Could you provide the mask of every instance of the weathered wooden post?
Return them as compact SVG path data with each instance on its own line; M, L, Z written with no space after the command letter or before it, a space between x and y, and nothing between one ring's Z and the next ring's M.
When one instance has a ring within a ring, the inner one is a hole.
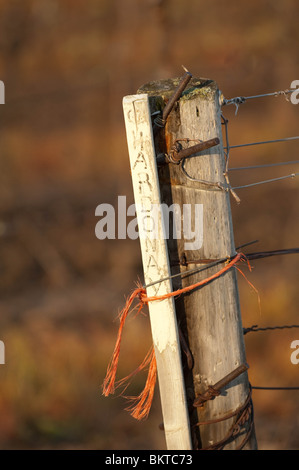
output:
M203 205L203 242L193 249L186 249L186 240L169 238L168 249L171 273L182 273L196 267L203 267L202 271L182 278L178 277L173 280L173 290L195 283L210 276L224 265L216 261L225 258L230 259L236 255L233 233L229 194L224 174L225 162L222 142L220 93L215 82L203 79L193 79L168 117L165 127L158 129L155 135L155 150L161 165L158 170L162 202L168 205L179 204L182 216L184 205ZM192 370L185 366L185 385L190 410L196 398L205 392L208 386L213 385L246 361L236 275L235 269L231 269L222 276L205 286L175 300L176 313L182 334L188 344L193 359ZM193 448L217 448L216 442L224 441L226 449L236 449L246 441L245 449L256 449L256 444L253 421L250 408L245 406L244 416L240 428L241 432L236 432L227 439L238 410L242 410L250 393L247 372L243 373L224 387L221 394L213 399L204 402L201 407L193 408L190 414L192 429ZM146 93L149 97L151 113L162 110L178 83L177 79L148 83L139 90L140 100ZM178 155L180 151L201 141L206 141L218 137L219 145L181 160L179 165L173 157ZM139 109L131 104L131 115L136 117ZM196 426L196 422L206 422L213 420L218 422ZM164 313L159 305L159 317L162 321ZM132 125L131 133L140 131ZM216 260L212 267L208 265Z

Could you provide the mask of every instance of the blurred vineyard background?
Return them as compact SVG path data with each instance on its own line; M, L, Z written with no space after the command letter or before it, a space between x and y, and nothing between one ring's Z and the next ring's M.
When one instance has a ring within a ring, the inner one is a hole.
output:
M182 63L196 76L215 79L226 98L283 90L299 77L298 41L299 37L298 22L299 6L297 0L241 2L164 0L0 0L0 78L6 85L6 104L0 107L0 335L6 346L6 364L0 367L0 449L165 449L164 435L157 427L162 420L157 389L151 414L147 422L136 422L124 409L123 398L103 398L100 388L114 344L117 330L116 315L142 272L139 240L98 240L95 236L95 207L102 203L116 204L118 195L126 195L129 205L133 200L121 99L149 81L182 75ZM240 191L241 205L232 204L236 245L259 239L250 251L298 247L298 180L293 179ZM256 261L248 278L260 292L261 310L255 293L241 276L239 284L244 327L298 323L298 254ZM298 107L279 97L252 101L242 105L236 117L233 105L222 110L229 121L230 143L235 144L298 135ZM258 386L299 386L299 367L290 362L290 343L299 337L299 330L249 333L245 336L250 382ZM299 449L298 392L253 391L257 437L260 449ZM151 342L148 319L141 317L129 322L124 337L119 376L128 373L140 363ZM298 159L298 143L290 142L231 151L231 167ZM295 172L295 168L284 167L232 174L232 184L241 184ZM130 393L139 393L145 379L143 375L134 381Z

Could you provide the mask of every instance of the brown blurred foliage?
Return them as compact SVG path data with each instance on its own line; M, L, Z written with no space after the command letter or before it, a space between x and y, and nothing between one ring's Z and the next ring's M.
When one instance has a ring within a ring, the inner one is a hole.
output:
M0 310L0 338L6 346L6 364L0 367L0 448L26 448L164 449L164 436L158 429L161 416L158 392L149 419L145 422L135 422L125 410L122 398L102 398L100 387L114 343L117 326L114 319L142 270L138 240L98 240L95 236L95 208L101 202L116 204L118 195L126 195L129 205L133 200L121 102L124 95L135 93L139 86L149 81L182 75L182 63L196 76L215 79L225 97L244 96L286 89L298 77L298 2L294 0L279 2L264 0L245 2L162 0L0 0L0 79L5 82L6 104L0 107ZM238 191L242 201L238 207L232 199L236 245L260 239L251 251L298 247L298 180L287 181ZM239 278L243 326L298 323L298 255L255 261L248 277L258 290L261 300L260 311L256 295L244 279ZM243 105L236 116L234 106L223 109L229 120L230 143L235 144L298 135L298 107L280 97L251 101ZM299 338L298 329L278 332L249 333L245 338L252 385L299 385L299 367L290 363L290 342ZM256 430L260 449L299 449L298 392L277 392L255 391L254 396ZM124 339L120 374L128 373L139 364L150 342L149 326L146 317L129 322ZM231 151L231 167L296 159L299 145L294 142ZM295 172L285 167L232 174L232 183L241 184ZM144 377L137 379L133 393L140 390Z

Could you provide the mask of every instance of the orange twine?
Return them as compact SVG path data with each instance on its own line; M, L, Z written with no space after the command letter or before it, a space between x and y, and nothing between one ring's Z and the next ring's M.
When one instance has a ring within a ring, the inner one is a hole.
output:
M140 286L135 289L127 300L125 306L119 316L120 324L113 354L108 366L106 376L103 383L103 394L107 396L114 393L116 388L127 383L128 387L128 381L140 371L148 367L148 374L145 386L138 397L125 397L133 402L127 409L135 419L140 420L148 417L153 398L156 380L157 372L156 360L153 346L137 369L127 376L116 382L116 375L119 358L121 341L123 328L128 314L132 311L131 307L135 299L139 299L137 306L138 310L136 316L140 313L144 305L152 301L161 301L171 297L175 297L188 292L202 286L219 277L233 267L241 260L246 260L250 269L250 265L245 255L239 252L229 263L213 275L199 282L166 294L158 296L147 297L146 289Z

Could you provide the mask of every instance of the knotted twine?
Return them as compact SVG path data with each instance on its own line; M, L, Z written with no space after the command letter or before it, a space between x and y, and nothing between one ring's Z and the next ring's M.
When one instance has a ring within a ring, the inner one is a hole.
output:
M245 255L241 253L237 253L235 257L222 268L214 274L203 280L163 295L148 297L145 288L139 285L131 294L119 316L120 323L117 337L113 353L107 369L106 376L103 383L103 395L107 396L114 393L117 388L122 385L128 384L130 379L142 370L148 367L148 375L143 391L136 397L125 397L131 401L131 405L126 410L130 411L132 416L138 420L144 419L148 416L152 403L157 375L157 367L154 349L153 345L141 364L131 374L116 382L116 375L119 359L122 334L126 319L129 313L133 311L132 306L135 300L138 299L137 310L137 315L141 312L144 306L153 301L161 301L172 297L176 297L191 291L197 288L205 285L222 275L233 267L240 261L247 261L250 270L250 265ZM244 275L239 268L236 269Z

